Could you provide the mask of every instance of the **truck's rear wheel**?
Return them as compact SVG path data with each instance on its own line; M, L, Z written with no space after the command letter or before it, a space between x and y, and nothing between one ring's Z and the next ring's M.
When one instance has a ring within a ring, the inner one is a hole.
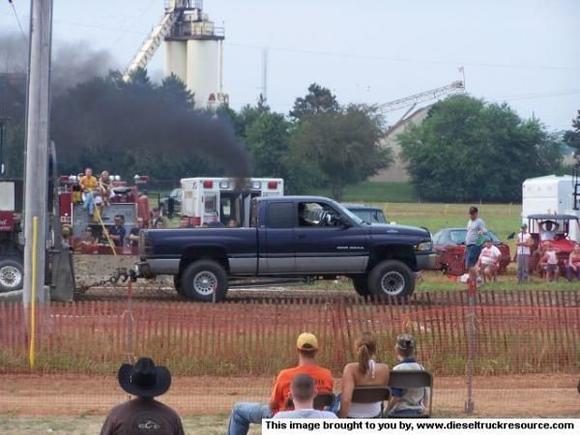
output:
M217 302L225 299L228 287L228 279L227 274L222 265L214 261L208 260L200 260L188 265L181 275L181 283L180 288L182 289L184 296L190 299L206 302Z
M368 287L371 294L381 297L397 297L397 298L409 296L413 293L415 286L415 277L411 269L403 262L396 260L387 260L378 264L373 268L368 277Z
M24 270L21 262L11 259L7 259L3 260L0 260L0 292L5 292L17 290L22 288L23 284Z
M370 294L367 277L367 276L362 275L364 276L352 276L351 279L352 279L354 288L358 295L365 297L369 296Z

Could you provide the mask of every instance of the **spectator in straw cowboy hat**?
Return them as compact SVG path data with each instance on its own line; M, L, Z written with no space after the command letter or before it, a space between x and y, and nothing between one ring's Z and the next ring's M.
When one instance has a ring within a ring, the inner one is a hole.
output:
M183 435L184 433L181 420L177 413L166 405L154 399L168 391L171 384L171 375L168 369L162 366L156 366L152 359L146 357L138 359L135 365L123 364L118 371L118 381L123 390L136 398L114 407L107 417L101 430L101 435L112 435L117 434L121 435L144 434Z
M328 369L318 366L315 360L319 347L317 338L312 333L304 332L297 337L296 348L298 355L298 366L282 370L277 377L269 404L251 403L235 403L228 425L227 435L247 435L251 423L259 423L265 418L270 418L280 411L286 411L290 393L292 380L299 375L308 375L314 380L318 393L327 393L333 391L333 381L331 373Z

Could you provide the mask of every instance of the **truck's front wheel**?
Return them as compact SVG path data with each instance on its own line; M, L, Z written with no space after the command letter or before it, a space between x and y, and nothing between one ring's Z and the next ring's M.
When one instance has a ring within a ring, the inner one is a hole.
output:
M413 293L415 286L415 278L411 269L403 262L396 260L386 260L376 265L369 274L368 281L369 290L373 295L383 297L404 297L409 296Z
M222 265L214 261L208 260L201 260L193 263L186 267L181 276L181 288L184 296L190 299L205 302L217 302L223 300L226 296L228 285L228 279L227 274Z

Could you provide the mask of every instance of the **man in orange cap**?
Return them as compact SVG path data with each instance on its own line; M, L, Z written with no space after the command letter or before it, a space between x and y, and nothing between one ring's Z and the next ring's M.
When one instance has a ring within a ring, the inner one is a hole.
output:
M333 391L333 380L330 370L319 366L315 360L319 347L317 337L310 333L304 332L298 336L296 346L298 357L298 366L282 370L277 377L269 404L249 403L237 403L232 410L228 426L228 435L246 435L249 430L250 423L261 423L262 419L271 417L278 412L287 409L292 380L298 375L308 375L313 379L316 385L316 390L320 393L328 393Z

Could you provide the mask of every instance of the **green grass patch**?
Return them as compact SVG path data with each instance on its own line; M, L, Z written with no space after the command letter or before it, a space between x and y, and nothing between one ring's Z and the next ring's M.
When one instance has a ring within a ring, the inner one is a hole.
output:
M346 186L344 193L343 202L413 202L417 201L417 196L413 187L410 183L402 182L374 182L366 181L357 184ZM319 189L314 189L310 193L314 195L318 195L330 197L331 193L330 189L323 188Z

